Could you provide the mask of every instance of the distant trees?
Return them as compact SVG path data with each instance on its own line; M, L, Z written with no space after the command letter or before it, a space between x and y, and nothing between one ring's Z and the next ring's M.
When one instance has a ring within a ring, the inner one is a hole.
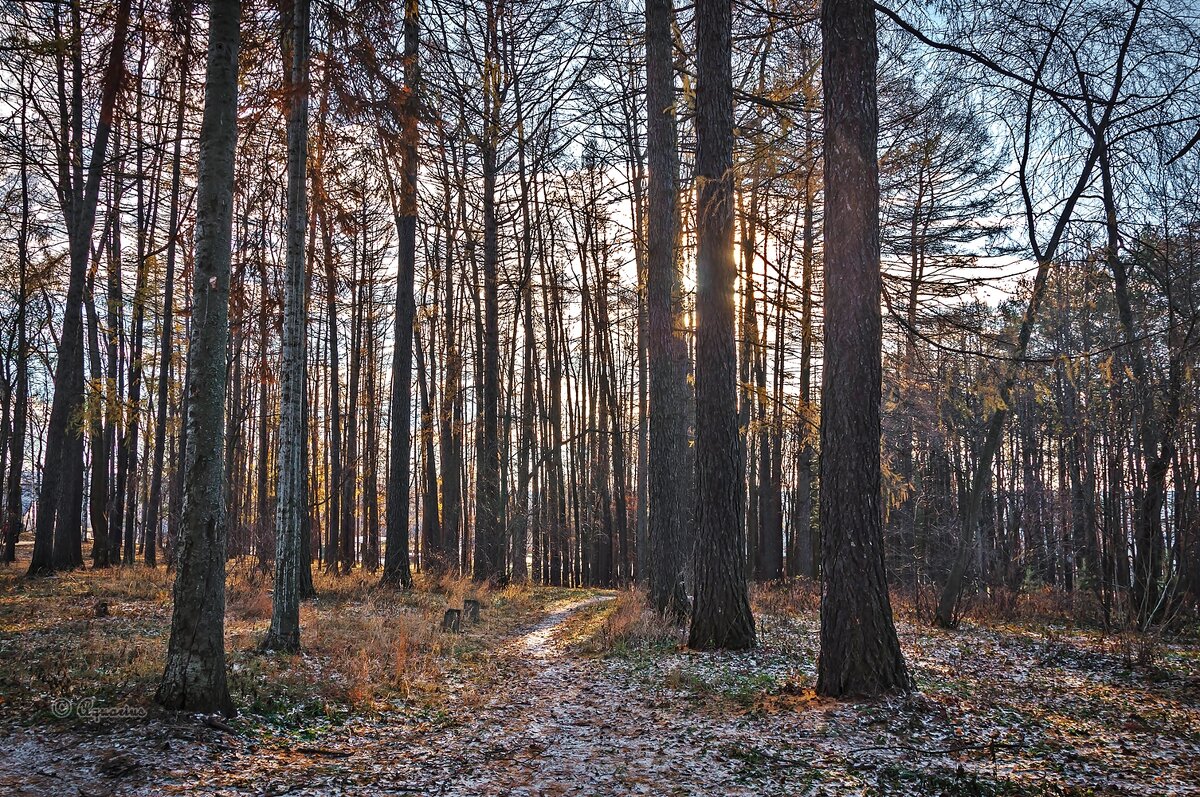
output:
M82 315L92 234L117 97L121 85L130 9L129 0L123 0L118 7L108 62L102 81L100 110L85 176L83 154L84 148L82 30L79 5L72 6L70 20L65 23L56 4L52 17L59 43L57 55L60 74L58 105L61 138L57 154L57 191L68 234L70 270L61 332L58 343L51 414L46 431L45 449L46 453L35 530L34 549L29 568L31 576L81 566L84 440L78 418L84 398L84 340ZM71 62L70 96L65 93L69 42ZM61 30L64 24L70 24L70 37Z
M23 527L24 503L23 477L29 409L29 372L28 307L30 295L28 273L31 218L30 199L30 171L28 139L27 98L21 97L19 116L20 126L18 151L19 217L17 228L16 255L18 273L15 300L17 305L14 320L16 328L15 374L12 387L8 392L12 397L11 430L5 430L8 437L8 471L4 478L3 535L1 561L11 563L16 561L16 545ZM20 83L24 88L25 68L19 70Z

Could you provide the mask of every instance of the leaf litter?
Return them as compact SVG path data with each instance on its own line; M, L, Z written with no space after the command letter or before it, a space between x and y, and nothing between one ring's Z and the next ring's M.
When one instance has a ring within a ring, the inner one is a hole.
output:
M1086 632L971 625L950 633L902 621L897 627L917 690L908 695L854 702L831 701L814 694L818 622L811 614L759 616L760 647L748 652L693 653L676 646L604 654L580 652L576 637L587 618L611 610L604 596L571 601L463 666L445 670L444 703L435 709L399 702L317 727L304 738L234 721L235 734L187 718L64 728L11 726L1 732L0 791L17 795L384 795L711 795L943 794L948 795L1200 795L1200 655L1193 646L1169 645L1154 668L1131 667L1106 638Z

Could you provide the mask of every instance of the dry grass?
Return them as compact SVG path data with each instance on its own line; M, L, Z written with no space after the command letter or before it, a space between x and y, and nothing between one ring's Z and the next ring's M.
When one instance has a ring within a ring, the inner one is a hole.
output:
M435 693L440 682L441 669L438 658L447 649L435 629L435 619L426 611L383 608L372 602L335 612L325 612L306 606L302 616L302 638L308 640L306 653L322 661L328 674L335 675L322 686L326 698L362 708L384 698L397 697L406 700Z
M684 642L684 629L666 620L651 609L647 602L645 593L639 590L628 589L617 592L614 600L594 606L575 624L576 636L571 647L580 652L622 654L668 650L678 648Z
M1095 593L1082 590L1068 592L1045 586L1026 589L1013 589L1005 587L990 587L968 597L963 614L965 619L986 624L1009 623L1049 623L1067 626L1101 626L1104 622L1103 610Z
M1005 587L990 587L964 598L962 617L964 621L987 626L1012 625L1042 626L1047 625L1100 629L1105 627L1103 609L1095 592L1080 590L1069 592L1041 586L1027 589L1012 589ZM752 606L756 615L799 616L817 616L820 608L820 583L811 579L799 577L780 582L752 585ZM940 591L936 585L923 584L918 586L893 586L890 591L891 605L896 618L915 624L930 624ZM1115 607L1110 611L1114 624L1128 613L1120 607Z
M516 586L496 590L450 574L434 579L418 575L414 590L400 591L378 587L378 574L357 570L345 576L314 569L317 598L301 606L302 655L261 654L258 649L271 615L271 574L262 572L252 560L233 560L227 564L226 648L231 694L244 718L285 728L307 727L309 723L392 706L433 707L445 697L447 674L453 669L459 682L488 667L488 653L505 635L530 622L566 593L562 590ZM0 567L0 721L51 722L50 704L58 698L94 698L98 706L150 706L162 668L170 626L173 573L141 566L94 571L87 569L43 579L24 579L25 562ZM483 605L481 623L464 625L462 634L442 634L440 616L448 606L461 607L465 598L479 599Z
M272 613L272 602L269 590L271 577L265 574L257 567L244 567L239 563L232 563L227 573L226 592L227 623L264 621L269 621Z
M814 614L819 610L820 600L820 585L811 579L803 578L794 578L783 582L752 585L751 594L752 610L756 616L771 615L783 616L790 615Z

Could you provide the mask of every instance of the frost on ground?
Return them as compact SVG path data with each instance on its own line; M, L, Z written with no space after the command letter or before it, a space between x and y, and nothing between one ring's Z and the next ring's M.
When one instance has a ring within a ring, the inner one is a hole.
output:
M1168 645L1153 668L1131 666L1112 642L1090 634L976 627L945 633L901 622L899 631L919 691L909 696L841 704L812 694L818 625L812 616L761 616L759 648L748 653L697 654L662 645L607 655L582 652L578 639L613 609L611 601L593 597L553 607L545 618L500 642L470 672L450 673L447 699L434 710L397 705L310 732L274 731L235 719L232 733L193 722L118 722L59 730L14 726L0 742L0 793L22 795L146 795L199 793L221 795L561 795L1050 794L1083 795L1200 794L1200 651Z

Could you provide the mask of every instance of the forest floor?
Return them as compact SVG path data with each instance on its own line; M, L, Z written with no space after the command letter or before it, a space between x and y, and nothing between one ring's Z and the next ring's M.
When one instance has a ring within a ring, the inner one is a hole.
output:
M402 595L373 589L370 577L318 578L318 599L302 616L305 653L292 658L254 652L270 611L262 579L246 568L231 576L228 640L231 687L240 715L226 722L161 714L150 704L169 628L169 576L139 568L26 581L11 567L0 575L0 794L69 796L190 794L239 795L804 795L808 794L1077 795L1200 794L1200 645L1031 623L972 623L950 633L901 617L897 628L918 690L908 696L839 703L813 694L818 625L811 592L763 591L754 596L760 644L754 651L698 654L681 648L682 633L653 619L635 593L533 588L477 592L465 582L450 580ZM483 602L483 620L454 635L436 630L442 609L472 595Z

